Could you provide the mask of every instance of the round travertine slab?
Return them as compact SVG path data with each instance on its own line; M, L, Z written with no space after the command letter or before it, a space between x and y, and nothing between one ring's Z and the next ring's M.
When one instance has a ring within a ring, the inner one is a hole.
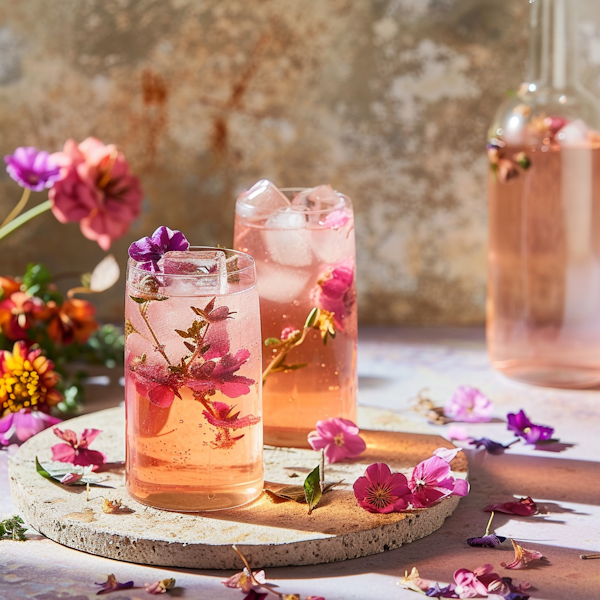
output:
M50 446L58 442L51 430L46 430L25 443L11 460L10 481L14 502L27 522L47 537L66 546L102 556L130 562L162 566L211 569L236 569L244 566L231 547L235 543L256 567L306 565L337 561L379 553L427 536L438 529L457 506L459 497L452 497L424 510L383 515L368 513L357 505L351 485L370 463L387 462L393 470L409 473L413 466L432 455L432 451L439 447L453 447L448 441L436 436L385 431L360 431L368 445L367 451L354 461L326 466L326 480L346 482L325 495L311 516L307 515L307 505L290 502L274 503L264 494L251 504L235 509L206 513L178 513L161 511L140 504L129 497L125 487L123 468L112 469L106 482L115 489L92 488L87 502L85 488L60 486L41 477L35 470L35 456L46 466L52 464ZM270 484L291 485L301 483L305 475L318 464L319 454L310 450L266 447L265 452L265 481ZM124 461L124 411L117 408L77 418L68 422L68 427L79 433L87 426L103 430L92 448L106 452L109 463ZM106 515L101 507L104 498L112 500L120 499L132 512ZM462 451L451 464L456 476L466 477L467 463Z

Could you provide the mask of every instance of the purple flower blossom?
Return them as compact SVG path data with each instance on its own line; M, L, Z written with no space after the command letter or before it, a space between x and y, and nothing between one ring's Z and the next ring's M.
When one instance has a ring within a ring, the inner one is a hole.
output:
M131 244L129 248L129 257L140 263L139 268L154 272L158 271L157 263L167 251L188 251L190 245L186 238L180 231L172 230L165 226L160 226L155 231L151 237L145 237Z
M439 583L435 582L432 586L425 590L425 597L444 598L459 598L459 597L455 590L457 586L450 584L442 588Z
M519 439L514 441L507 445L504 445L498 442L496 442L487 438L482 438L480 439L474 439L469 442L470 445L473 445L477 448L483 447L491 454L497 455L501 454Z
M507 538L502 536L498 536L495 534L487 534L481 537L468 538L467 541L468 545L474 547L482 547L491 548L496 547L503 543Z
M97 595L105 594L123 589L128 589L134 587L134 582L130 581L125 583L118 582L113 574L108 576L108 577L106 582L100 583L94 583L102 588L97 593Z
M51 188L55 181L60 180L60 169L53 158L46 151L39 151L34 147L20 147L15 150L14 155L7 155L4 159L7 166L7 171L12 179L16 181L20 186L35 191L41 191L45 188Z
M42 411L33 411L29 408L24 408L16 412L12 412L0 419L0 446L7 446L11 444L19 444L24 442L34 435L53 425L60 423L61 419L53 417Z
M552 427L539 425L532 423L522 409L517 414L511 413L507 414L508 426L508 430L512 431L518 436L523 438L527 444L535 444L541 442L550 440L554 431Z
M491 401L477 389L469 386L460 386L448 400L444 407L444 415L456 421L465 422L490 422L493 409Z
M331 418L318 421L316 425L316 430L308 434L308 442L314 450L319 450L324 449L327 460L330 464L341 461L349 457L356 457L366 450L366 444L359 434L359 428L350 420L339 418Z

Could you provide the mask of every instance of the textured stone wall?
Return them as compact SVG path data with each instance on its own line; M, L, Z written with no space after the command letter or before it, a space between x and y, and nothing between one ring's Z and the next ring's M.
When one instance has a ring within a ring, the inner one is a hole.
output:
M120 146L141 178L145 193L143 214L126 238L114 243L113 251L124 266L127 244L162 224L182 229L194 243L231 245L234 203L238 192L264 176L281 185L311 185L328 181L354 199L357 221L360 318L363 323L478 323L483 321L486 235L486 163L483 150L487 126L507 89L516 87L522 78L527 51L527 1L519 0L176 0L4 0L0 5L0 151L3 155L24 144L56 151L67 136L81 140L90 134ZM89 270L103 255L97 246L81 237L76 225L60 226L49 212L0 244L0 266L3 273L18 273L28 260L44 260L55 272ZM122 316L122 287L102 296L101 316L119 321ZM20 192L4 173L0 178L0 208L5 214ZM588 36L595 41L597 29L590 25Z

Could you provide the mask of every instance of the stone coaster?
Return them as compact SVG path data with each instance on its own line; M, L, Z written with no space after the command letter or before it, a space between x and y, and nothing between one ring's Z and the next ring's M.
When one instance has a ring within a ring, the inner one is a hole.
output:
M51 463L50 446L59 442L49 429L25 443L11 460L9 475L13 499L24 519L35 529L49 538L66 546L100 556L131 562L160 566L209 569L240 569L243 565L230 546L236 544L254 567L306 565L339 561L378 553L398 547L433 533L456 508L460 498L451 497L427 509L383 515L369 513L358 506L351 485L370 463L385 462L394 470L408 474L417 463L429 457L437 447L454 447L441 437L419 434L361 430L369 449L356 460L326 466L326 480L346 482L324 496L312 515L307 515L307 505L290 502L274 503L264 494L252 503L239 508L207 513L179 513L157 510L135 502L126 492L123 468L110 471L106 483L115 489L91 488L89 502L84 487L64 487L42 478L35 470L35 455L44 466L61 463ZM92 447L105 452L109 462L119 462L125 459L124 430L124 410L116 408L76 418L64 425L80 434L85 427L104 430ZM319 454L311 450L265 447L265 481L271 484L289 485L302 483L304 476L319 463ZM105 514L100 507L104 498L121 501L133 511L126 514ZM456 476L466 477L467 462L461 451L451 464Z

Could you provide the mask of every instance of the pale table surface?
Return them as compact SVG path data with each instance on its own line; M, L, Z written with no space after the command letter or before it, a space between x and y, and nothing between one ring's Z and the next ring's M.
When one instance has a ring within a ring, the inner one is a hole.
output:
M499 573L532 584L531 598L547 600L588 599L600 598L600 560L581 560L578 555L600 551L600 390L571 391L532 387L509 380L491 370L486 354L482 329L361 329L359 348L360 405L390 410L381 427L444 434L449 426L433 426L410 408L418 391L426 387L432 399L441 405L458 385L468 384L481 389L494 401L496 423L467 425L468 434L507 442L512 439L502 421L507 413L524 408L535 422L555 426L557 436L570 447L561 452L540 451L518 444L499 457L468 449L472 490L438 532L428 537L384 554L338 563L304 567L267 569L267 578L283 592L322 596L328 600L382 600L420 597L398 585L403 572L416 565L423 577L449 583L456 568L473 568L491 562ZM0 599L83 600L95 597L97 583L113 572L119 581L133 580L137 585L175 576L177 584L170 596L211 600L243 599L241 591L225 588L220 582L232 572L163 569L119 562L74 551L32 533L28 542L0 541ZM465 538L482 535L489 515L481 510L486 504L529 495L546 511L530 519L498 514L494 521L497 534L522 540L524 546L541 551L546 558L521 571L506 571L499 563L512 561L513 552L508 542L496 550L469 548ZM9 495L6 452L0 452L0 515L5 516L15 512ZM87 410L98 410L118 403L118 394L105 392L98 386ZM111 593L110 600L150 598L143 588Z

